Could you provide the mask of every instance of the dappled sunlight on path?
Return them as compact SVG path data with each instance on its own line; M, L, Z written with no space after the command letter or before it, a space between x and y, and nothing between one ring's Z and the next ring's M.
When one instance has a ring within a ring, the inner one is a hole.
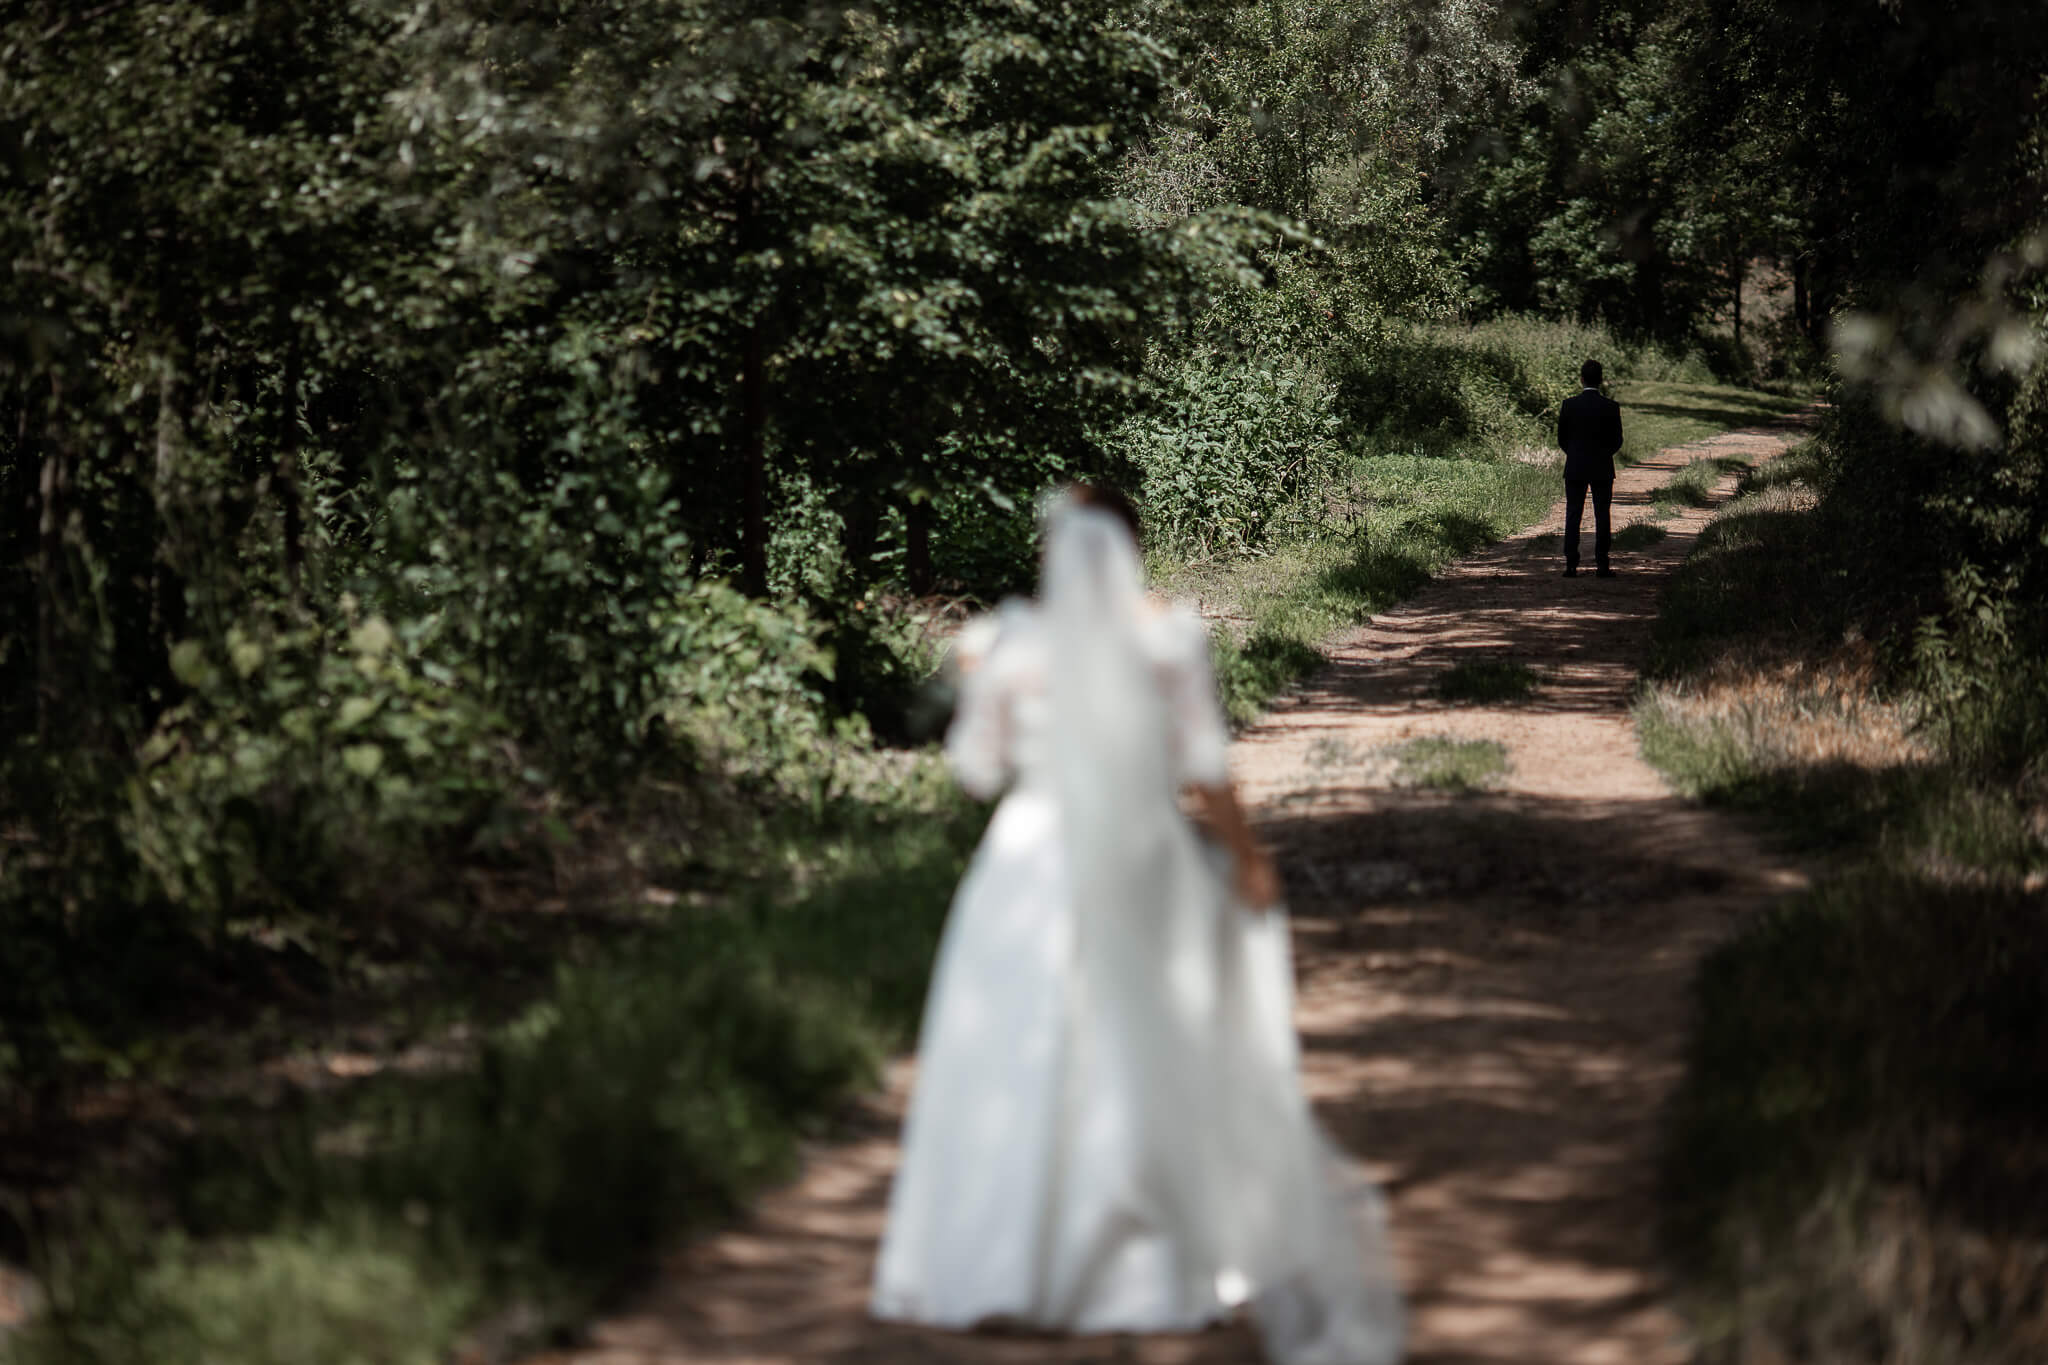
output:
M1700 953L1740 915L1798 883L1727 822L1674 798L1638 756L1628 707L1661 587L1711 513L1690 507L1663 521L1665 538L1614 560L1620 577L1559 579L1561 508L1544 524L1460 562L1415 597L1334 646L1330 666L1290 694L1237 744L1233 766L1286 870L1295 915L1306 1083L1331 1132L1385 1184L1411 1313L1416 1365L1677 1365L1690 1357L1656 1265L1652 1157L1657 1110L1676 1077L1689 976ZM912 1064L904 1061L833 1142L808 1153L801 1179L764 1199L740 1226L677 1250L639 1303L593 1329L587 1348L545 1359L587 1365L678 1365L682 1362L1063 1362L1213 1365L1258 1359L1241 1324L1184 1337L1086 1338L928 1332L870 1323L863 1312ZM1510 769L1486 790L1462 795L1392 785L1385 749L1432 734L1501 744ZM1790 425L1717 436L1623 471L1614 497L1617 530L1649 506L1650 493L1694 457L1768 458L1795 434ZM1437 699L1443 675L1467 659L1507 660L1535 671L1534 693L1516 702L1472 706Z

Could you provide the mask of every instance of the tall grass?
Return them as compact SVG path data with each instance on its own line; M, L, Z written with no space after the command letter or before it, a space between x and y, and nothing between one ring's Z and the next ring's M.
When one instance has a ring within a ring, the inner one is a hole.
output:
M1923 723L1929 703L1899 651L1876 647L1860 632L1860 585L1843 570L1845 527L1814 496L1821 466L1808 451L1762 467L1714 522L1668 592L1637 717L1645 753L1681 790L1752 815L1773 839L1820 861L1816 886L1748 925L1703 965L1685 1078L1669 1114L1661 1169L1668 1245L1687 1273L1687 1299L1707 1362L1785 1359L2011 1365L2048 1356L2048 1114L2038 1104L2048 1072L2048 793L2003 780Z
M650 1258L675 1232L728 1214L764 1181L789 1169L796 1143L911 1038L944 911L981 816L939 782L929 761L900 783L755 833L746 854L758 876L723 904L675 906L637 931L559 969L552 986L443 1067L384 1074L277 1114L259 1105L230 1105L137 1186L116 1179L99 1190L117 1208L168 1210L180 1232L107 1237L108 1219L45 1231L50 1311L11 1347L18 1363L204 1361L211 1365L272 1365L279 1360L440 1360L481 1331L529 1349Z

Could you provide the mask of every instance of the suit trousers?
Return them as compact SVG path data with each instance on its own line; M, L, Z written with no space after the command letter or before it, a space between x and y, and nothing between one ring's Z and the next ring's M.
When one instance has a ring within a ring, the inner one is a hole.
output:
M1584 506L1589 488L1592 495L1595 531L1594 550L1596 565L1603 570L1609 566L1611 535L1610 511L1613 480L1593 481L1566 478L1567 501L1564 537L1565 558L1568 567L1576 567L1580 557L1580 530Z

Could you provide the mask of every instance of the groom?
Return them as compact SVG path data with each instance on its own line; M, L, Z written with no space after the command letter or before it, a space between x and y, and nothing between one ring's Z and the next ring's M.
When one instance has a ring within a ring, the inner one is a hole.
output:
M1582 392L1563 401L1558 418L1558 444L1565 454L1564 473L1567 501L1564 541L1566 564L1564 577L1577 576L1582 512L1589 488L1593 496L1597 577L1614 577L1609 561L1611 536L1610 505L1616 473L1612 457L1622 446L1623 436L1619 405L1599 391L1604 372L1598 360L1588 360L1581 366Z

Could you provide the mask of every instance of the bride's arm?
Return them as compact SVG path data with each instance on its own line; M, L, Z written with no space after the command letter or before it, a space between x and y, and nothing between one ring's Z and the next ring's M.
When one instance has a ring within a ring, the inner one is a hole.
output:
M1280 902L1282 889L1275 864L1264 848L1257 842L1229 781L1214 784L1199 783L1189 786L1195 806L1195 818L1232 856L1236 894L1247 909L1263 910Z

